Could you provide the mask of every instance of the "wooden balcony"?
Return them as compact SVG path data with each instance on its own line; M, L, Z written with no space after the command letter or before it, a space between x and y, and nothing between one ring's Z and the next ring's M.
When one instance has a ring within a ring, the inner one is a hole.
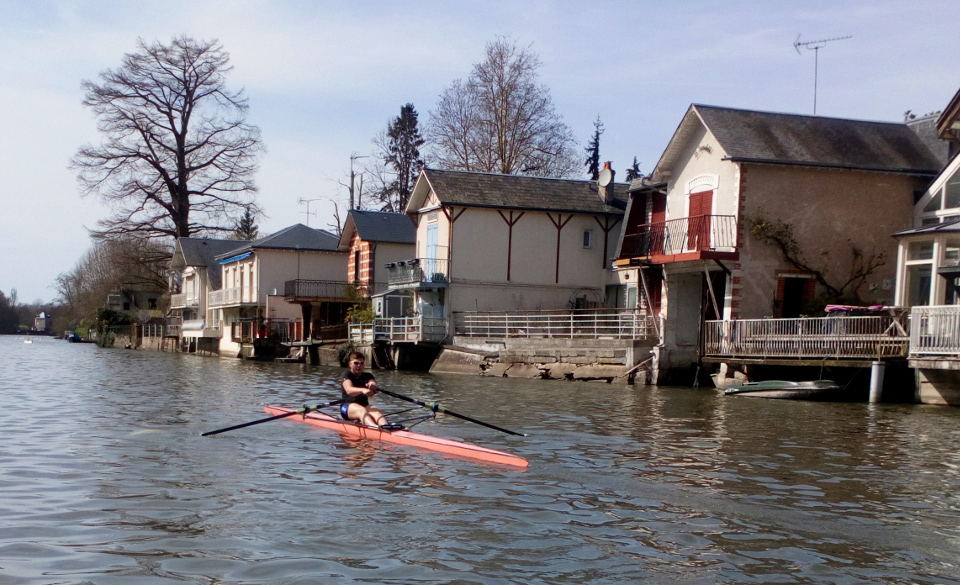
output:
M175 293L171 295L171 309L198 308L200 305L199 295L195 294L188 295L187 293Z
M707 259L726 260L736 260L740 257L737 248L737 230L736 217L728 215L701 215L654 223L638 225L633 232L624 235L620 256L614 263L618 266L625 266L637 261L655 264Z
M736 359L771 360L874 360L886 358L907 358L910 338L900 316L865 316L861 317L836 317L715 321L705 321L703 355L716 362Z

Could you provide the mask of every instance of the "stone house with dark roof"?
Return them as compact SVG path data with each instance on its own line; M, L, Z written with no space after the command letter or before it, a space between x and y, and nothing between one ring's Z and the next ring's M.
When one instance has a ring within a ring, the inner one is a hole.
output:
M607 288L613 277L610 262L626 203L626 184L611 183L604 188L595 181L545 178L434 169L422 170L405 211L416 226L415 258L410 262L391 267L391 288L412 290L416 297L416 311L421 316L444 321L452 334L452 314L459 312L561 310L604 306L607 299Z
M940 164L908 125L743 110L691 104L651 175L633 182L615 261L622 280L637 291L630 296L642 309L661 317L661 342L655 352L654 382L690 383L698 360L703 320L800 316L830 286L869 304L891 304L894 300L896 244L889 235L908 227L914 203L940 169ZM758 239L765 226L779 229L779 241L794 255L791 262L774 240ZM852 274L870 260L874 265L861 279Z

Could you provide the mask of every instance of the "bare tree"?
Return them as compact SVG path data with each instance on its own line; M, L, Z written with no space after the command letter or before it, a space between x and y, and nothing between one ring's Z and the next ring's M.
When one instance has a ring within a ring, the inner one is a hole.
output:
M56 280L57 300L74 324L85 319L89 321L95 317L97 309L105 305L108 293L123 291L161 291L166 289L166 274L170 252L168 248L158 243L129 236L122 236L111 239L95 241L93 245L81 258L70 272L60 274Z
M427 136L433 160L441 167L478 171L551 177L563 177L576 175L580 165L572 133L554 109L549 89L538 82L539 57L529 47L521 48L511 39L500 37L486 45L485 60L475 64L467 81L455 80L442 94L435 110L430 113Z
M100 84L87 80L81 84L86 93L83 104L94 111L104 140L99 146L89 145L80 148L71 162L85 194L94 194L112 208L114 216L100 221L93 237L108 238L129 234L144 238L186 237L197 233L230 233L245 210L260 212L252 200L257 190L253 180L262 147L258 128L245 122L248 105L242 90L233 93L225 88L226 75L231 71L228 54L218 42L176 36L170 44L138 42L138 51L124 56L120 68L100 73Z

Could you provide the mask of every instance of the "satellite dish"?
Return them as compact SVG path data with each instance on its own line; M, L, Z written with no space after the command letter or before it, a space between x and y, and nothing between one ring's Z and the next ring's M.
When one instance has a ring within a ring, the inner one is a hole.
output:
M598 185L605 187L610 184L613 179L613 171L608 168L604 168L599 172L598 177Z

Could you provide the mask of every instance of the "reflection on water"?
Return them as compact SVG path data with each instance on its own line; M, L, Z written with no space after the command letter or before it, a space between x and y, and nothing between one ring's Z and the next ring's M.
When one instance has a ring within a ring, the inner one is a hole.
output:
M0 583L413 583L836 582L956 583L960 553L959 409L908 405L828 404L725 397L717 391L377 372L381 385L531 435L515 438L442 415L415 430L513 451L532 462L525 473L409 448L345 440L335 434L291 421L277 421L203 439L198 433L265 416L261 403L296 405L336 399L339 370L294 364L264 364L142 351L110 350L42 338L27 345L17 338L0 338ZM407 408L378 397L385 410Z

